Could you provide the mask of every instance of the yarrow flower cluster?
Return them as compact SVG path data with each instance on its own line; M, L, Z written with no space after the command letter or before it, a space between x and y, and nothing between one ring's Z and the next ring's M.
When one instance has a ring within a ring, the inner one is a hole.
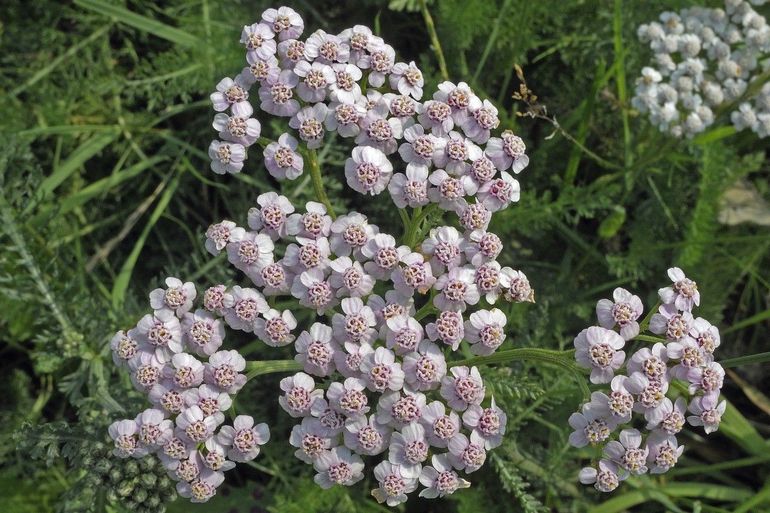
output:
M131 419L119 420L109 426L109 434L114 441L114 455L123 458L140 458L149 454L157 455L173 479L177 481L177 493L193 502L205 502L215 495L217 487L224 481L224 472L235 467L235 463L253 460L270 437L267 424L255 424L252 416L238 415L227 425L225 413L231 406L233 397L246 382L245 360L236 350L221 350L226 324L234 328L252 324L258 313L267 313L265 300L260 294L238 287L227 290L223 287L214 287L204 291L203 308L194 309L197 293L194 284L171 277L165 280L166 287L153 290L149 300L154 313L145 315L133 329L116 333L111 342L114 364L127 369L136 388L147 394L152 406Z
M725 9L697 7L684 9L678 13L665 12L660 15L660 21L642 25L637 29L640 40L649 45L654 54L654 64L643 69L631 104L639 111L648 115L651 122L661 130L677 137L691 137L713 124L716 110L741 98L759 71L768 69L766 55L770 48L770 29L765 18L754 10L752 6L764 4L766 0L725 0ZM738 130L749 129L762 138L770 135L770 84L765 84L753 100L741 103L731 114L732 125Z
M583 484L593 484L598 491L611 492L630 475L665 473L676 464L684 449L674 436L682 430L686 422L693 426L702 426L707 434L717 430L727 403L719 400L725 371L714 359L714 351L720 344L720 336L717 328L701 317L693 318L692 309L700 304L700 295L696 283L685 276L681 269L674 267L667 271L672 284L659 290L660 307L650 318L648 330L662 341L635 351L627 358L623 350L626 344L639 336L643 306L639 297L621 288L614 289L613 299L599 300L596 309L599 325L585 329L575 339L576 361L591 370L590 382L597 384L609 384L609 390L592 392L591 400L569 418L569 424L574 430L568 439L574 447L583 447L589 444L603 446L603 457L595 466L583 468L578 477ZM688 384L686 393L668 394L675 380ZM628 426L636 416L640 419L643 431Z

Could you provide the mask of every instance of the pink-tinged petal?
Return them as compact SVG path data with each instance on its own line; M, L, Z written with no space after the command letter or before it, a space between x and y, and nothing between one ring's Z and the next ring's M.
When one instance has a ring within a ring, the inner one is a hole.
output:
M612 368L609 367L605 368L594 368L591 373L590 377L590 381L595 384L609 383L614 376L614 372Z
M670 279L675 282L685 279L685 275L681 268L677 267L673 267L668 269L667 273Z
M584 429L588 424L588 422L584 415L577 413L572 413L568 420L569 425L576 430Z
M595 468L589 467L584 467L579 473L579 481L583 484L588 485L592 484L596 482L598 472Z
M598 301L596 307L596 312L599 323L602 327L610 329L615 325L615 321L612 314L612 311L614 304L613 302L607 299L603 299Z
M604 454L607 458L618 461L621 460L625 453L625 449L621 443L613 440L607 443L604 450Z
M582 448L588 445L588 440L586 434L582 431L575 431L570 434L568 440L570 445L577 448Z
M624 447L629 448L636 448L640 447L642 439L641 434L638 430L634 429L627 429L622 431L619 436L620 441Z

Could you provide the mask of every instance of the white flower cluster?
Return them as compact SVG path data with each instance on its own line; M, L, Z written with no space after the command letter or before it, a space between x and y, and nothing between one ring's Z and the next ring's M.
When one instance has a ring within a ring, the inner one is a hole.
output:
M269 346L284 346L293 342L302 371L281 381L279 404L290 415L301 420L291 432L290 443L297 448L295 456L316 468L316 481L322 488L356 483L363 478L363 456L385 455L373 472L380 486L371 492L377 500L392 506L401 503L422 483L421 497L436 498L470 485L458 472L472 473L485 463L486 451L501 444L507 417L492 401L485 407L485 387L477 367L452 366L443 353L457 350L464 339L474 355L489 355L505 342L506 315L499 309L481 307L484 303L532 301L533 293L524 274L495 262L503 246L498 236L484 231L461 232L447 225L433 229L416 251L398 242L355 211L333 220L320 203L309 202L304 213L297 213L287 198L270 192L260 195L248 215L248 230L226 220L209 227L206 246L214 255L225 250L230 263L246 274L256 288L238 289L241 295L262 305L255 316L239 319L239 299L235 296L232 313L224 312L225 322L233 329L252 331ZM296 321L290 310L278 311L267 306L278 296L290 296L319 319L295 338Z
M621 288L615 289L613 300L604 299L598 302L596 309L599 325L583 330L575 339L577 363L591 369L591 383L610 383L610 390L593 392L590 401L570 417L569 424L574 430L568 439L573 446L604 445L603 457L595 467L585 467L580 474L580 481L604 492L611 492L630 475L665 473L674 466L685 448L677 443L676 436L688 421L693 426L703 426L707 434L717 430L727 403L719 399L725 371L714 359L714 351L720 344L719 330L705 319L693 317L691 310L701 302L696 283L685 276L681 269L675 267L667 271L673 285L658 290L661 304L658 312L651 316L649 332L666 337L650 347L644 347L634 352L627 361L623 345L639 336L640 326L638 320L644 310L640 298ZM612 433L621 426L631 422L634 412L643 417L648 433L643 441L642 431L632 428L621 429L617 440L611 440ZM687 393L668 398L667 394L676 379L688 383ZM622 368L625 373L615 375ZM685 417L687 410L693 415Z
M754 10L751 4L760 5L766 1L725 0L725 10L700 7L684 9L678 13L665 12L660 15L660 22L641 25L638 30L639 39L649 45L654 54L654 65L643 68L632 103L635 108L649 116L650 121L662 131L678 137L690 137L701 132L714 123L715 113L720 109L741 98L758 71L767 69L766 55L770 49L770 29L765 18ZM737 130L750 129L762 138L770 134L770 85L766 85L752 101L743 102L731 114L732 123Z
M255 458L269 438L268 426L263 423L255 425L252 416L238 415L227 426L225 414L232 404L232 397L246 384L245 360L236 350L220 350L226 332L221 317L229 324L256 317L266 304L237 287L228 292L222 287L208 289L204 294L203 309L192 310L197 293L194 284L171 277L166 279L166 288L155 289L150 295L150 304L154 311L141 319L137 326L127 332L120 331L112 338L111 347L115 365L128 368L134 387L148 395L153 407L145 410L134 419L116 421L108 428L115 445L114 454L123 458L145 456L152 453L157 454L173 479L177 480L177 492L193 502L205 502L215 495L217 487L224 481L223 472L235 467L235 462L245 462Z

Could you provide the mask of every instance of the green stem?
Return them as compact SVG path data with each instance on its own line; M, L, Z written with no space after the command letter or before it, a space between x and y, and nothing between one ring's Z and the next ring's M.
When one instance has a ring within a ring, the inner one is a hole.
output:
M659 343L668 344L666 343L670 342L665 339L658 337L651 336L645 335L637 335L633 340L647 341L645 342Z
M272 361L251 361L247 362L246 371L247 371L246 375L248 380L260 375L283 372L295 372L303 369L300 363L293 360L274 360Z
M310 171L311 179L317 198L326 208L332 219L337 219L332 205L325 191L319 163L317 153L315 150L308 150L306 153L306 158Z
M765 352L733 358L728 359L717 362L724 368L729 368L752 364L763 363L770 361L770 352Z
M420 6L433 50L437 58L441 75L444 80L449 80L449 75L441 45L437 35L433 19L428 9L426 0L420 0Z

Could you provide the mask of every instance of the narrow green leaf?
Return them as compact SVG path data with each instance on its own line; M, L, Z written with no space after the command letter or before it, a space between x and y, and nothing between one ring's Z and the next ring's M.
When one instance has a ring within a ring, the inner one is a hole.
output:
M654 488L644 488L621 494L591 509L591 513L622 513L635 506L655 499L655 493L661 493L672 498L695 498L734 502L746 500L753 494L748 490L708 483L699 483L685 482L683 483L672 483Z
M737 131L734 126L722 126L703 133L693 138L693 143L699 145L706 145L734 135Z

